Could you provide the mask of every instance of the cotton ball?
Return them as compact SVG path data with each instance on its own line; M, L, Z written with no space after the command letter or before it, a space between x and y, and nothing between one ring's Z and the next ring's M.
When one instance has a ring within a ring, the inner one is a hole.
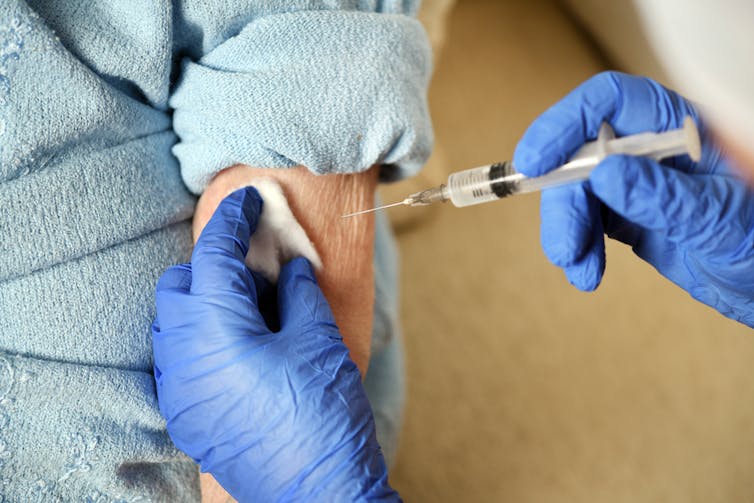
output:
M245 262L249 268L261 274L267 279L273 283L277 281L282 265L294 258L300 256L306 257L317 271L322 268L321 260L312 242L291 211L281 187L273 178L261 178L253 181L250 185L257 189L264 202L262 212L255 231L250 240L249 249Z

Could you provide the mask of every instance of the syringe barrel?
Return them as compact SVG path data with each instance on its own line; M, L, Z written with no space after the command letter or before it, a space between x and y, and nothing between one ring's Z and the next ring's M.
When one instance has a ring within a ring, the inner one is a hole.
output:
M451 174L448 179L447 188L452 203L458 207L473 205L496 200L518 192L518 181L525 177L516 172L509 161L503 162L462 171Z
M581 159L572 161L551 172L539 177L528 178L515 170L509 160L495 164L471 169L451 174L448 179L447 188L452 203L457 207L461 207L493 201L518 193L532 192L587 179L591 171L600 160L595 157L585 157Z

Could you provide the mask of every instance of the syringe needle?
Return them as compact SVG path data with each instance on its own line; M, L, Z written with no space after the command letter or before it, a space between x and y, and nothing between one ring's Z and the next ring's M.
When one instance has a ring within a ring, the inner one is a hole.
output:
M407 198L402 201L382 206L370 209L360 211L344 215L342 215L342 218L346 218L362 214L373 212L384 209L396 206L403 205L411 205L411 199Z

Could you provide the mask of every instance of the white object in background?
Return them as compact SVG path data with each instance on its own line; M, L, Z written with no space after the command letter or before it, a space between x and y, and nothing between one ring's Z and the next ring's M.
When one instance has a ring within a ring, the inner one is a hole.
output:
M735 140L737 146L748 149L749 154L754 154L754 66L752 59L754 52L754 4L751 0L717 0L713 1L693 0L634 0L651 44L678 91L699 103L705 113L719 131Z

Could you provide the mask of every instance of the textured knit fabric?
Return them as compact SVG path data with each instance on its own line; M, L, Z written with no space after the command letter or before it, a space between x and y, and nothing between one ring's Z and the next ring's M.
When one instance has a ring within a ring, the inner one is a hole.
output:
M417 98L427 86L430 71L428 51L419 22L401 15L321 11L272 15L250 23L236 36L221 45L195 63L189 60L182 65L182 77L169 103L175 108L174 128L182 140L173 150L181 162L184 179L190 190L200 193L213 173L236 163L267 167L304 165L316 173L346 173L365 170L378 163L383 165L381 177L388 180L417 172L429 155L431 140L426 104Z
M428 62L423 35L411 18L415 1L218 1L170 2L166 0L91 1L0 0L0 501L198 501L199 492L196 466L172 446L157 408L153 382L150 333L156 279L167 266L188 260L191 249L190 221L195 201L180 175L199 193L221 162L240 161L259 166L284 167L293 162L311 162L314 170L348 172L364 169L363 162L390 162L386 177L415 170L428 151L430 138L424 105ZM374 359L366 384L377 415L380 440L392 453L402 404L400 355L395 353L395 256L384 221L378 227ZM342 66L333 42L320 39L335 31L344 45L369 60L362 70L350 62ZM346 103L370 113L322 112L325 94L329 103ZM285 105L277 115L257 98L264 94ZM359 87L390 68L378 89ZM204 93L202 72L210 72L211 89ZM217 125L235 121L235 137ZM305 28L320 37L289 36ZM178 162L171 150L193 152ZM303 68L312 73L308 84L301 82ZM289 92L279 81L299 81ZM179 141L172 128L188 132ZM178 109L172 121L171 94Z

